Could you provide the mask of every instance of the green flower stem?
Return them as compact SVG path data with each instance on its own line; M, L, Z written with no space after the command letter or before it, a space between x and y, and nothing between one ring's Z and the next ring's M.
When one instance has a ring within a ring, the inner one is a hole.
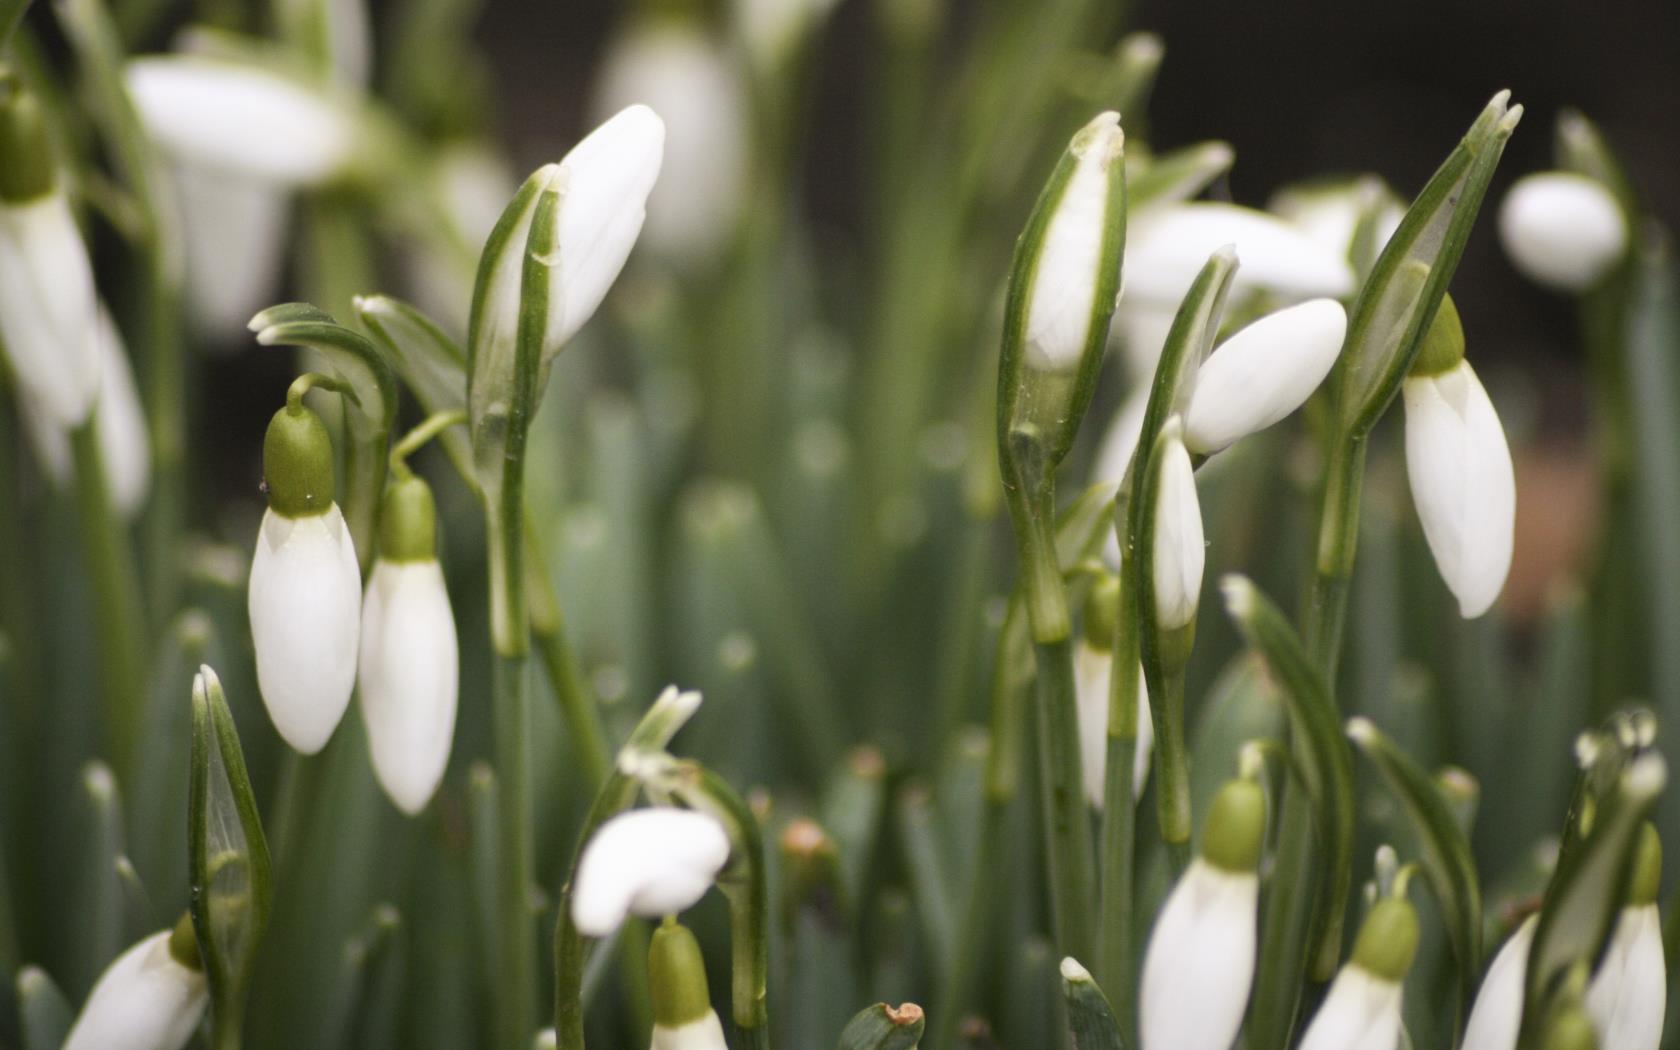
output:
M1307 961L1307 945L1312 905L1316 893L1317 869L1313 862L1312 804L1306 791L1294 776L1287 777L1280 812L1280 828L1260 925L1262 933L1256 973L1256 991L1246 1031L1248 1046L1255 1050L1285 1050L1298 1008Z
M1363 435L1356 434L1332 445L1326 468L1317 557L1307 611L1304 640L1314 665L1333 690L1336 678L1359 527L1361 495L1366 462L1367 441Z
M1093 937L1094 861L1081 769L1071 640L1064 638L1036 643L1040 798L1044 819L1057 951L1062 955L1089 957Z
M1107 746L1102 833L1102 891L1097 956L1101 973L1100 982L1111 1005L1125 1045L1134 1045L1136 976L1134 970L1136 800L1132 792L1132 773L1136 744L1136 708L1129 722L1116 723L1112 710Z
M75 470L75 493L85 564L90 577L99 645L99 663L107 747L121 784L128 781L136 754L146 676L146 633L142 597L123 525L113 512L98 435L97 413L70 434Z
M523 1050L529 1042L531 1021L535 1014L535 925L529 899L533 866L532 816L527 745L530 721L526 679L528 654L497 652L493 670L493 736L501 804L498 808L498 843L499 857L496 908L502 948L498 966L498 997L497 1006L498 1046Z
M761 828L750 807L725 780L712 771L688 762L682 769L683 785L677 789L685 802L715 815L729 831L732 850L730 863L719 877L718 886L729 902L732 962L732 1015L740 1040L738 1045L748 1050L769 1050L768 1008L769 942L770 937L768 872Z

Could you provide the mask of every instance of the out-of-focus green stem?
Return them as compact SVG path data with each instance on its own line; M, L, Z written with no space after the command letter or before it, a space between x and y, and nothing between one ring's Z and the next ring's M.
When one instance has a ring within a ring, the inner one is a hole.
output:
M598 706L582 674L568 636L557 592L548 570L536 529L527 517L525 583L531 631L578 761L582 764L590 791L598 790L607 777L610 753Z
M1356 433L1332 444L1326 466L1322 512L1314 576L1307 610L1304 637L1308 652L1329 687L1334 690L1359 527L1360 503L1366 459L1366 437Z
M499 862L496 906L502 951L499 962L497 1012L498 1046L516 1050L525 1050L535 1009L535 927L530 898L533 863L532 820L527 743L529 735L529 705L526 685L528 654L497 652L493 671L493 736L501 804L498 808Z
M146 687L145 624L140 588L122 523L113 512L99 441L97 413L71 434L75 474L75 492L85 563L93 593L107 747L121 782L126 782L135 757L139 728L138 720Z
M30 5L31 0L0 0L0 53L4 52L9 45L12 36Z
M1089 957L1094 931L1091 913L1094 894L1094 860L1081 771L1071 641L1065 637L1036 643L1040 778L1040 796L1043 810L1057 950L1062 956Z

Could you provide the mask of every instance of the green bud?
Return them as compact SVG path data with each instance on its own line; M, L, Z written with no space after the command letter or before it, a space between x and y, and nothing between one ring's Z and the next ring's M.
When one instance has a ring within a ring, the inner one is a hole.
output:
M176 962L191 970L202 971L203 966L198 943L190 912L185 912L175 925L171 933L168 944L170 954Z
M652 935L649 951L649 988L654 1024L667 1028L676 1028L704 1018L711 1008L703 957L697 941L687 928L673 920L666 920Z
M382 560L393 562L431 561L436 558L436 514L434 497L428 484L417 476L395 477L387 487L381 499L379 525L379 555Z
M263 451L264 484L270 508L283 516L294 519L326 513L333 503L334 479L332 443L325 425L313 411L299 404L280 409L272 418L265 436Z
M1119 576L1105 571L1091 588L1085 604L1083 624L1085 641L1094 648L1106 652L1113 647L1117 624L1121 591L1121 584Z
M1589 1015L1580 1006L1576 1005L1557 1010L1548 1023L1541 1044L1543 1050L1597 1050L1598 1044L1597 1035Z
M47 124L38 98L26 89L12 76L0 72L0 199L8 203L23 203L44 196L53 189L55 181L51 145L47 132Z
M1458 310L1450 294L1444 294L1439 307L1426 334L1410 371L1410 376L1421 377L1440 375L1452 370L1464 359L1465 339Z
M1252 873L1257 869L1264 837L1266 814L1264 794L1258 784L1248 779L1236 779L1227 782L1214 797L1206 819L1201 846L1201 857L1216 867L1232 873Z
M1647 821L1641 827L1630 867L1627 906L1638 907L1649 905L1656 901L1660 886L1662 862L1662 844L1654 825Z
M1419 938L1419 926L1414 908L1402 897L1387 897L1377 902L1365 919L1357 936L1351 961L1371 975L1396 983L1403 981L1410 969L1415 957Z

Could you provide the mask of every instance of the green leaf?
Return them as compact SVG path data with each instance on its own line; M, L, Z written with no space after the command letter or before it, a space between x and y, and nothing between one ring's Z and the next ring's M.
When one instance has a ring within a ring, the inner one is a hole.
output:
M122 801L114 773L104 762L94 761L83 767L80 784L81 832L74 875L79 883L72 912L77 933L79 970L71 988L89 988L99 973L118 955L124 945L124 890L116 865L123 852Z
M72 1010L64 995L44 970L33 966L26 966L17 974L16 987L23 1050L60 1050L73 1022Z
M1122 1050L1124 1044L1118 1024L1107 1000L1086 969L1071 957L1062 960L1061 972L1068 1017L1068 1029L1073 1050Z
M847 1025L839 1036L838 1050L915 1050L925 1029L925 1017L922 1008L914 1003L905 1003L896 1008L879 1003L858 1012Z
M1146 206L1189 200L1227 172L1234 161L1234 149L1224 141L1208 141L1176 149L1151 158L1129 185L1129 207L1137 214Z
M427 415L464 408L467 400L466 353L442 328L417 308L401 300L382 295L357 297L353 302L359 320L370 334L374 345L406 385ZM464 431L452 427L439 437L455 469L470 486L476 488L469 439Z
M376 906L364 927L353 935L344 945L339 963L340 973L335 993L338 998L329 1008L333 1018L328 1030L333 1040L327 1045L357 1050L390 1044L386 1038L402 989L401 980L403 965L402 921L400 913L388 903Z
M1470 1001L1481 972L1482 901L1479 882L1465 824L1438 784L1366 718L1350 719L1346 732L1378 770L1403 809L1422 850L1422 868L1442 912L1459 975L1460 1007Z
M192 695L193 723L188 826L193 924L210 987L213 1030L221 1037L238 1031L243 1016L245 999L272 905L271 865L267 844L232 716L216 673L206 664L195 678Z
M937 828L931 796L924 785L911 783L899 790L896 806L900 845L909 873L918 915L922 922L924 939L931 946L930 961L936 975L942 975L950 964L957 941L957 921L954 909L960 897L953 873L946 870L937 838Z
M319 352L337 377L353 390L353 432L360 441L381 441L389 433L396 414L397 394L394 373L368 338L336 322L330 315L309 303L287 303L265 309L253 317L249 325L260 345L305 347Z
M1233 574L1221 581L1227 608L1247 644L1262 656L1280 687L1289 712L1293 738L1306 745L1305 753L1293 745L1290 752L1298 759L1313 806L1319 856L1326 881L1313 912L1312 935L1315 945L1311 970L1315 979L1326 980L1334 973L1351 880L1351 859L1354 824L1354 797L1351 754L1340 732L1339 716L1327 684L1311 662L1297 634L1279 610L1247 578Z
M885 793L885 762L879 750L871 746L863 746L853 750L832 776L824 793L820 809L823 825L831 834L838 847L843 892L848 901L861 901L863 882L871 868L883 814Z

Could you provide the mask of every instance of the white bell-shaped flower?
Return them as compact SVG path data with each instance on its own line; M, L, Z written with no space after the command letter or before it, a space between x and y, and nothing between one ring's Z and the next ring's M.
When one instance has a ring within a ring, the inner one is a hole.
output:
M0 340L18 384L54 427L69 430L87 421L101 387L98 312L93 276L86 249L62 190L53 188L38 197L19 201L0 197Z
M1414 501L1434 560L1466 619L1485 613L1501 591L1511 564L1515 510L1514 470L1507 441L1494 406L1469 363L1463 360L1442 374L1408 377L1403 384L1407 470Z
M1585 1005L1602 1047L1623 1050L1656 1050L1661 1042L1667 1002L1667 977L1662 926L1656 902L1661 880L1661 844L1654 826L1643 825L1631 868L1627 900L1619 915L1609 944L1588 987Z
M1220 451L1243 437L1269 427L1295 411L1316 390L1337 360L1346 330L1346 313L1339 301L1320 298L1277 311L1252 322L1225 341L1199 367L1185 416L1185 445L1191 450L1205 455Z
M380 555L372 568L362 607L358 675L361 708L374 769L385 792L409 816L419 813L434 794L449 761L458 700L458 643L455 623L442 569L435 555L435 511L430 490L422 480L411 475L392 481L382 502Z
M1581 292L1597 284L1624 254L1628 244L1626 216L1612 194L1598 181L1574 173L1550 172L1528 175L1515 183L1500 206L1499 231L1504 250L1518 270L1537 283L1560 291Z
M1403 983L1417 952L1418 926L1414 909L1403 897L1388 897L1377 902L1363 923L1350 961L1340 969L1327 995L1300 1042L1298 1050L1396 1050L1401 1038Z
M163 929L132 946L107 967L95 984L63 1045L63 1050L179 1050L188 1043L198 1026L208 1001L208 986L205 974L197 961L196 948L172 951L171 942L183 935ZM185 963L177 954L189 955Z
M653 1016L651 1050L726 1050L727 1045L719 1018L711 1006L702 953L690 930L672 921L666 921L656 929L651 939L648 960L649 991Z
M602 824L587 843L579 861L572 899L572 919L581 933L596 938L608 936L629 916L658 917L675 914L693 905L707 892L731 853L728 836L720 822L708 813L658 806L623 813Z
M664 177L648 199L643 241L657 254L683 262L714 256L732 231L746 198L744 190L748 141L747 104L735 67L723 50L699 25L675 19L656 19L636 27L615 43L605 59L597 88L597 113L603 119L631 104L644 103L665 118Z
M1107 274L1103 274L1105 237L1114 184L1123 166L1124 137L1117 112L1105 112L1094 119L1073 138L1068 149L1075 163L1051 215L1038 250L1024 322L1024 341L1028 365L1041 371L1068 372L1078 367L1091 340L1098 288Z
M715 1011L709 1010L700 1017L684 1024L673 1026L653 1025L650 1050L727 1050L727 1045L721 1023Z
M330 439L322 421L301 403L302 388L295 383L287 405L273 416L264 440L263 467L269 506L262 521L251 566L248 605L259 687L271 718L282 737L297 751L312 755L325 745L346 709L356 678L362 588L356 551L343 515L333 500L333 457Z
M1533 942L1538 916L1530 916L1502 946L1482 981L1471 1010L1461 1050L1515 1050L1520 1029L1525 977L1529 952Z
M1112 652L1082 638L1075 646L1074 661L1078 725L1081 744L1082 771L1088 803L1099 810L1104 806L1111 679L1114 660ZM1150 769L1153 740L1152 715L1140 665L1137 670L1139 686L1135 753L1132 771L1132 791L1134 800L1141 794Z
M1353 292L1356 278L1344 254L1321 244L1289 222L1260 211L1231 204L1211 202L1189 202L1145 210L1135 218L1128 233L1125 269L1127 274L1126 298L1175 310L1211 254L1225 245L1234 245L1242 264L1232 280L1231 295L1236 296L1263 289L1289 301L1319 297L1344 298Z
M225 340L244 332L251 316L274 301L279 288L291 207L290 190L270 180L243 177L183 160L170 165L181 224L185 266L185 297L190 317L200 333Z
M1191 623L1197 612L1205 562L1205 539L1192 462L1183 441L1181 420L1175 416L1165 424L1156 454L1160 459L1153 548L1153 582L1157 619L1162 630L1173 630Z
M356 119L348 104L303 82L255 65L201 55L154 55L132 59L125 68L126 85L143 125L168 157L207 172L215 172L285 186L315 185L330 179L348 167L357 141Z
M1226 784L1215 797L1206 822L1201 854L1192 861L1158 913L1145 957L1139 996L1139 1027L1142 1050L1228 1050L1238 1034L1247 1005L1255 967L1259 881L1256 870L1264 834L1265 803L1259 786L1241 779Z

